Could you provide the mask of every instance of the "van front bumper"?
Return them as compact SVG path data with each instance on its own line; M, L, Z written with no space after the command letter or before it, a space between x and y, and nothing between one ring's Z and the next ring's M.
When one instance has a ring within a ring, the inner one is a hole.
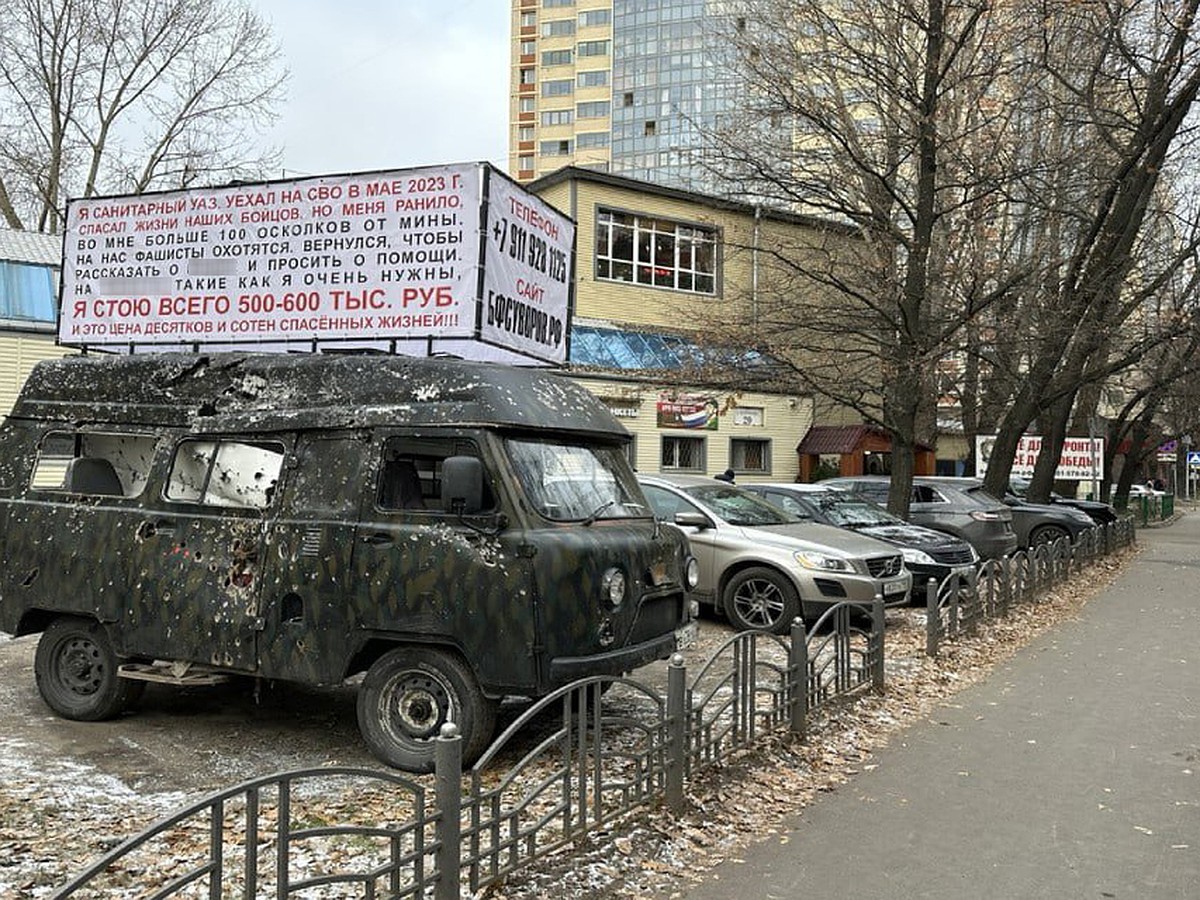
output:
M550 661L550 680L555 688L582 678L599 675L619 676L652 662L670 657L677 649L677 633L671 632L641 643L624 647L618 650L579 657L556 657Z

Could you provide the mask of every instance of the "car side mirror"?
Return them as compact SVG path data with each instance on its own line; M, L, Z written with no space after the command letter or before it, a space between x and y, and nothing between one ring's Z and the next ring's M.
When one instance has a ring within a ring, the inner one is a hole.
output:
M443 510L461 515L469 515L477 513L482 509L483 487L483 464L478 458L466 456L453 456L445 459L442 465L441 500Z
M703 513L696 511L680 511L675 514L673 522L679 526L695 527L702 530L713 527L712 521Z

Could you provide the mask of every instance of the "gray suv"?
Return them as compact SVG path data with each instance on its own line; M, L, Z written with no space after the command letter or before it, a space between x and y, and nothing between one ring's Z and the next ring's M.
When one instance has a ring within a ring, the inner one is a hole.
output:
M869 603L879 594L888 602L906 602L912 576L904 567L902 555L895 546L834 527L800 519L743 488L702 476L673 475L669 476L639 476L639 482L656 516L683 529L701 569L695 597L722 610L739 630L761 629L786 634L793 619L802 615L810 623L833 604L842 601Z
M1009 508L986 492L976 483L954 483L968 479L914 478L908 519L912 523L953 534L969 542L982 557L990 559L1000 558L1016 550L1018 540L1013 528L1013 514ZM848 476L822 480L822 485L855 493L886 507L890 481L887 476Z

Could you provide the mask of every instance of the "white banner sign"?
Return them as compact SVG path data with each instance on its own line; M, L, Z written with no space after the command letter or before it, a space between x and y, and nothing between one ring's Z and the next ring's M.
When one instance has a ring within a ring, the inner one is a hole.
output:
M1055 480L1089 480L1103 471L1104 438L1068 437L1064 442L1055 476ZM1031 477L1042 446L1042 436L1026 435L1019 440L1010 475L1026 478ZM996 439L996 435L976 435L976 473L981 477L986 474Z
M488 173L505 208L492 214L482 208L484 164L464 164L134 196L74 200L67 206L59 338L66 345L169 345L474 338L555 363L566 360L567 279L549 284L551 255L545 242L523 260L481 279L481 223L523 209L536 210L519 223L523 229L555 233L553 260L569 271L574 245L574 223L492 171ZM484 282L496 294L515 301L498 310L498 326L490 327L479 297ZM553 325L531 319L519 304L523 292L557 317Z
M481 336L487 340L543 358L564 362L566 357L571 265L575 226L550 206L507 179L493 174L489 183L487 239Z

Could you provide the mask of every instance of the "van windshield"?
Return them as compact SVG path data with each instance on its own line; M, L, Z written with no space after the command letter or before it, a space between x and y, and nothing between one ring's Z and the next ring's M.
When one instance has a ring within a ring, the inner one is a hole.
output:
M611 446L508 439L506 446L526 496L537 511L547 518L557 521L583 521L649 516L649 511L644 498L620 447Z

